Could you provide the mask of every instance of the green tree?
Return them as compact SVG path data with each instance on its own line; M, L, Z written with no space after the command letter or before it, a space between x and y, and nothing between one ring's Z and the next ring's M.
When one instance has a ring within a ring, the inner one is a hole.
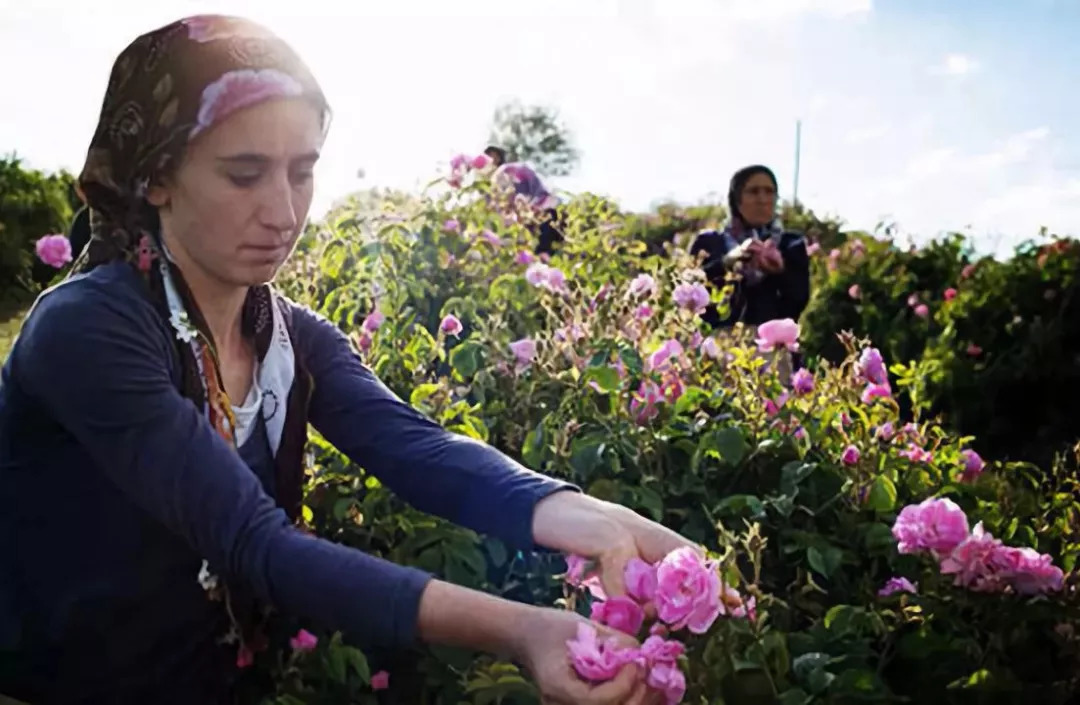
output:
M495 112L489 141L506 149L511 160L528 162L543 176L565 176L571 174L580 162L580 153L574 144L573 136L554 108L540 105L524 105L517 101L512 101L499 106Z

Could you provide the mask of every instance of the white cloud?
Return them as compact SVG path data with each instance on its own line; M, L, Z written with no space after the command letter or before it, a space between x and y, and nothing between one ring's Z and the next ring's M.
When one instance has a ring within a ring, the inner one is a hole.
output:
M980 63L971 57L963 54L951 54L946 56L941 64L931 67L930 72L936 75L961 76L966 76L972 74L980 69Z
M860 144L883 138L890 130L890 126L884 123L853 129L846 134L846 141L851 144Z
M997 150L971 158L971 165L975 168L983 169L988 168L998 168L1012 164L1021 163L1027 160L1038 143L1042 142L1050 135L1049 127L1044 126L1013 135L1005 139Z

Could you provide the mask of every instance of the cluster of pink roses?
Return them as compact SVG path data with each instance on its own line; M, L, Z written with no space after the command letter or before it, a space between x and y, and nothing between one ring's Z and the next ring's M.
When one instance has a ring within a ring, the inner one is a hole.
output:
M1063 571L1052 563L1051 557L1031 549L1007 546L986 531L980 522L970 531L967 517L961 508L949 499L930 498L917 505L909 505L901 511L892 529L900 554L929 553L939 562L941 573L954 576L954 584L978 592L1002 592L1010 589L1019 594L1028 595L1061 590L1063 585Z
M621 647L614 638L600 639L596 629L586 624L580 626L576 639L567 642L571 663L581 677L592 682L611 680L626 664L636 664L646 671L648 685L664 694L669 705L681 702L686 690L685 677L678 665L678 659L686 650L680 641L665 638L671 632L687 629L694 634L705 634L720 615L755 618L755 602L753 596L745 600L733 587L722 584L717 565L690 546L674 550L658 563L650 564L636 558L631 560L625 571L626 597L608 597L602 587L598 575L587 571L588 561L578 556L568 556L567 582L576 587L587 588L595 599L591 606L591 620L636 637L644 625L647 613L654 613L659 621L650 627L648 636L639 647Z
M483 154L474 156L470 156L463 154L458 154L450 159L450 168L451 172L447 182L454 188L460 188L462 185L467 174L472 170L480 171L485 169L492 164L492 160L487 155Z

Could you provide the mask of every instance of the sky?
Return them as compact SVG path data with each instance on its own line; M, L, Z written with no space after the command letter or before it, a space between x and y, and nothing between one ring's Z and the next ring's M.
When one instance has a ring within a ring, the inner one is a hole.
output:
M350 191L376 186L419 189L457 152L480 152L485 145L494 108L508 98L554 106L574 135L583 160L574 176L550 181L554 188L601 193L634 210L666 200L692 203L724 196L731 173L747 163L767 163L777 172L782 197L793 197L796 121L803 123L798 198L820 215L840 216L850 227L870 229L887 222L919 243L948 230L968 233L979 250L1001 254L1046 229L1080 236L1080 93L1072 80L1080 64L1080 0L546 0L542 3L513 0L219 0L97 0L0 0L0 65L5 66L0 97L0 153L16 152L30 167L79 171L97 119L109 71L117 54L137 35L183 16L212 11L243 15L262 22L290 42L308 63L331 102L334 118L317 173L316 215Z

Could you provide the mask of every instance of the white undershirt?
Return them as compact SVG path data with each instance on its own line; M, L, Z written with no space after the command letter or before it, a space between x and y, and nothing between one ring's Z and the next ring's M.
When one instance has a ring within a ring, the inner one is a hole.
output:
M252 383L247 396L242 405L238 406L234 404L232 408L236 420L235 439L237 448L243 445L251 436L263 403L263 393L258 383L259 363L256 361L252 379Z

